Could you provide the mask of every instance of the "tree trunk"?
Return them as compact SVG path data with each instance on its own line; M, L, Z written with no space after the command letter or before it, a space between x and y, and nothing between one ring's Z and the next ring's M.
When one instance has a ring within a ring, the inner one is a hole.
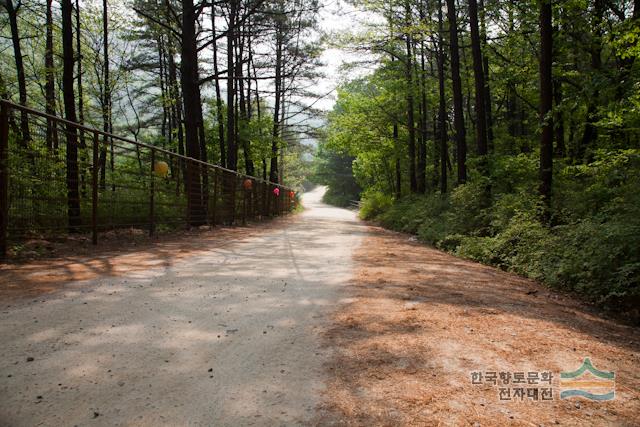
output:
M19 103L27 107L27 93L25 75L17 19L17 14L18 10L14 8L13 0L6 0L4 4L7 11L10 25L17 76L19 95ZM30 140L31 140L28 119L28 115L25 111L21 111L21 123L20 127L21 131L21 136L20 141L25 147Z
M396 121L394 121L393 128L393 136L395 156L395 196L396 200L400 200L402 193L402 184L401 167L400 152L401 152L398 141L398 125Z
M52 0L47 0L46 7L46 39L45 62L45 78L46 80L45 87L46 113L55 117L56 111L56 105L55 78L54 67L55 69L53 50L53 30L52 7ZM59 145L57 127L56 123L49 120L47 123L47 147L53 150L57 150Z
M280 115L280 97L282 89L282 77L282 53L283 45L282 24L278 21L276 28L276 52L275 75L275 104L274 109L272 139L271 161L270 168L270 180L273 182L278 182L279 173L278 164L278 145L280 125L279 121Z
M78 119L80 124L84 124L84 96L82 78L83 74L82 63L81 34L79 0L76 0L75 16L76 24L76 47L77 69L78 77L77 75L78 97ZM81 137L81 146L83 145L83 141Z
M473 60L473 64L475 88L476 135L477 152L479 156L486 156L487 152L487 142L486 119L485 106L486 108L485 91L485 81L478 18L478 8L476 0L468 0L471 35L471 47ZM486 175L487 170L483 170L483 175Z
M219 72L217 42L214 41L212 46L213 48L213 55L214 81L216 97L216 112L219 142L220 158L220 165L226 168L227 166L225 142L224 121L222 107L222 100L221 96ZM212 4L212 29L213 35L215 38L215 8Z
M171 38L168 38L167 45L168 71L170 96L172 100L172 112L174 125L177 131L177 148L178 154L183 155L185 154L184 142L184 136L182 107L183 105L180 87L177 80L177 67L175 61L175 50ZM183 177L183 181L186 187L187 177L186 165L183 161L179 161L180 167Z
M409 165L410 190L413 193L417 192L416 165L416 147L414 111L414 105L413 66L412 39L408 31L405 35L406 54L405 69L405 74L407 85L407 111L408 143ZM411 23L410 20L411 12L409 2L405 0L405 12L406 26L410 27Z
M552 183L553 125L551 114L552 110L553 91L552 84L552 42L553 36L551 0L538 0L539 4L539 20L541 41L540 46L540 119L542 123L542 132L540 142L540 179L539 192L543 200L543 219L548 222L550 215L550 206Z
M440 193L444 195L447 191L447 166L448 154L446 120L445 86L444 63L445 59L444 54L444 47L443 34L444 30L442 8L442 1L438 0L438 65L439 101L438 120L439 126L440 158Z
M230 10L228 19L227 42L227 126L226 130L227 140L227 168L233 170L237 170L237 156L238 148L236 138L234 87L234 76L235 68L234 64L235 32L235 22L237 11L237 0L230 0L229 5Z
M184 102L184 118L186 149L186 156L196 159L200 159L202 154L200 142L202 121L202 115L199 85L198 64L195 26L196 28L197 12L192 0L183 0L182 27L181 62L181 83ZM204 224L206 215L202 201L202 195L200 166L193 162L187 162L185 187L187 192L187 200L189 221L190 225L196 226Z
M416 175L418 192L422 194L426 193L426 174L427 152L427 104L426 81L425 54L425 49L424 40L420 40L420 93L421 97L420 102L420 135L418 151L417 166L417 173ZM420 21L424 23L425 17L425 2L421 2L419 11L420 15Z
M79 0L75 1L76 47L77 77L78 99L78 122L82 125L84 125L84 103L82 77L83 72L82 65L81 35L80 18L80 11ZM79 139L78 144L79 150L80 164L88 164L88 154L86 150L85 134L83 129L79 129ZM81 190L84 197L87 193L87 169L83 167L84 168L79 168Z
M486 48L487 44L486 23L486 14L484 4L484 0L480 0L479 7L480 5L480 18L482 45L485 51L483 55L484 85L485 110L486 116L487 134L488 152L493 152L494 147L493 144L494 140L493 125L492 102L490 85L489 80L489 63Z
M245 110L247 123L250 123L252 116L251 87L251 65L253 61L251 39L251 31L247 31L246 47L247 55L247 72L246 77L247 86L246 99L245 97L246 105ZM253 176L255 172L251 149L251 142L249 138L244 138L243 144L245 159L245 169L247 174ZM249 19L247 22L246 28L251 28L251 22ZM242 74L242 63L239 66ZM244 82L243 78L242 82Z
M458 184L463 184L467 181L466 162L466 139L464 122L463 101L462 88L460 74L460 64L458 40L457 21L455 5L455 0L447 0L447 9L449 25L450 39L450 57L453 93L455 138L456 142Z
M77 121L75 106L74 85L74 53L73 42L72 7L71 0L62 0L61 4L62 18L63 69L63 77L62 82L65 113L65 118L73 123ZM80 218L80 209L78 183L78 145L77 128L69 123L66 127L66 176L67 198L68 224L70 232L76 232L81 223Z
M159 35L157 39L159 71L159 82L161 94L162 110L161 132L162 142L162 147L166 149L167 135L167 127L169 119L169 115L166 100L168 99L167 90L167 83L165 79L165 66L163 42L163 36Z

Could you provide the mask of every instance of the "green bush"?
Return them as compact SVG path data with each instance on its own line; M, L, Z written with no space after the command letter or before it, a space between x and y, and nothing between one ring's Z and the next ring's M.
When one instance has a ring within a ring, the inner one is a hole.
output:
M385 227L414 234L422 241L460 256L491 265L540 281L548 285L574 292L605 307L631 311L640 300L640 168L637 151L625 150L616 154L608 153L590 164L577 167L557 165L562 172L554 187L553 221L550 227L538 221L540 201L535 190L535 176L532 172L532 156L519 156L498 164L498 175L505 177L501 185L492 185L490 203L483 199L486 182L480 180L457 187L444 197L437 193L424 196L408 196L396 201L378 192L366 193L361 210L361 218L378 220ZM512 169L521 172L511 174Z
M367 191L362 196L359 215L363 219L376 219L376 217L389 209L393 206L393 199L392 197L377 191Z

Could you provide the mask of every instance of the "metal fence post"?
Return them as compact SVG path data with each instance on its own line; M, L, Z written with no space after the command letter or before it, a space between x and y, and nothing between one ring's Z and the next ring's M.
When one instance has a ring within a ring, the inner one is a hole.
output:
M243 193L243 208L242 225L245 226L247 222L247 204L248 190L244 188L244 185L241 185L241 186Z
M97 246L98 240L97 222L98 204L98 169L99 136L98 132L94 132L92 151L92 218L91 222L92 232L92 243Z
M212 227L216 226L217 205L218 193L218 170L217 167L214 171L213 195L212 219Z
M9 208L8 185L9 176L8 151L8 136L9 127L8 122L9 114L7 105L2 103L0 110L0 261L6 257L7 247L7 235Z
M151 152L150 183L150 195L149 218L149 236L153 236L154 232L154 194L155 190L154 186L155 182L154 176L155 160L155 150L151 148Z

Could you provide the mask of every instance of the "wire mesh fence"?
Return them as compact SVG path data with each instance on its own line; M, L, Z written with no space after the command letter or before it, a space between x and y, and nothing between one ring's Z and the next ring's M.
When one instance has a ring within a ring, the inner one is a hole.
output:
M84 232L97 244L100 233L118 228L132 227L146 229L151 234L163 230L224 224L240 224L286 213L295 207L295 194L290 188L177 154L167 150L96 130L5 101L0 101L0 258L5 257L9 243L35 237L42 238ZM28 119L28 139L24 137L17 117Z

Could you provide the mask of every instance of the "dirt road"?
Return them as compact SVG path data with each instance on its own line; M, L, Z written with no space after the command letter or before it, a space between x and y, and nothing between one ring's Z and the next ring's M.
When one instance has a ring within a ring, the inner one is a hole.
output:
M216 245L170 264L146 259L147 267L111 275L100 273L93 279L64 284L63 291L36 298L5 302L0 313L0 425L22 426L105 425L286 425L305 423L313 417L326 377L322 367L328 360L328 349L321 347L320 332L326 330L328 316L341 302L342 290L352 274L351 252L360 242L366 227L355 220L355 213L319 204L320 189L305 195L306 210L285 227L276 227L222 247Z
M77 255L57 262L41 261L0 270L0 302L0 426L110 425L331 425L508 426L589 425L640 426L640 341L638 329L605 319L589 307L531 281L418 244L408 236L364 225L353 212L320 204L321 188L305 196L306 211L302 215L252 229L222 230L136 248L120 248L111 254ZM562 399L561 373L579 369L587 357L598 370L616 373L613 381L587 374L585 378L600 394L615 388L615 399L601 402L580 398Z

